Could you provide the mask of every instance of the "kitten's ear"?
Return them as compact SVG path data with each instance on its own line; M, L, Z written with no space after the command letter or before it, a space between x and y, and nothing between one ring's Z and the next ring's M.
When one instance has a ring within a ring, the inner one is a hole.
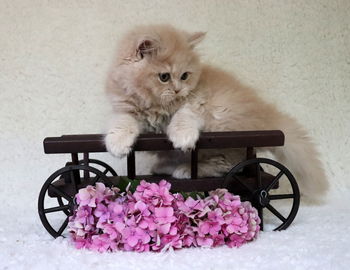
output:
M151 55L156 53L159 47L159 43L155 40L151 39L142 39L138 44L136 51L136 55L141 59L143 58L147 55Z
M200 43L203 40L206 34L205 32L197 32L190 34L187 39L189 43L191 48L193 48L197 46L199 42Z

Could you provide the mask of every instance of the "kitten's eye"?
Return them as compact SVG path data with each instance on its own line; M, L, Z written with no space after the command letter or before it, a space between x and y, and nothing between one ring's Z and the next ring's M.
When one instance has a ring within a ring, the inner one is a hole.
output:
M181 80L186 80L188 78L189 74L190 73L186 72L181 75Z
M162 82L166 82L170 80L170 73L160 73L159 76L160 81Z

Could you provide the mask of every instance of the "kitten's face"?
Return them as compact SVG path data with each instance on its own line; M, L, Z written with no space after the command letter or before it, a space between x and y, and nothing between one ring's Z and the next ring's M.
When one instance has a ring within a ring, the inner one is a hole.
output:
M122 86L129 93L134 93L141 97L144 102L149 105L156 104L166 105L171 104L177 100L187 97L196 86L198 82L201 72L201 66L198 55L193 50L195 45L204 37L204 33L196 33L191 35L187 33L176 30L170 27L158 26L159 27L142 29L138 32L132 32L122 45L121 52L119 56L120 62L116 70L115 80L120 82L123 81Z
M201 70L200 68L200 64L196 56L191 51L185 52L177 51L170 57L166 59L160 59L157 57L145 58L140 61L144 61L144 68L141 72L140 76L136 78L140 86L142 86L139 91L145 91L150 94L157 103L164 105L187 96L197 85Z

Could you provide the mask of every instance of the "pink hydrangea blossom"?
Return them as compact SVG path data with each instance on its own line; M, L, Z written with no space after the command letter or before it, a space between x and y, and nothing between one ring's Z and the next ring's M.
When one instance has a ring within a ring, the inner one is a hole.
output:
M100 252L120 250L141 252L150 251L162 251L170 249L178 249L186 247L213 247L225 245L232 247L237 247L256 238L260 228L260 221L256 209L248 202L241 202L239 196L233 195L226 190L220 189L210 192L209 196L203 199L190 197L186 199L179 193L174 194L170 193L171 184L162 179L158 184L142 181L134 193L128 192L122 193L116 188L109 188L101 183L81 189L76 196L77 206L73 216L71 216L68 224L75 247L79 249L84 248Z
M98 234L92 236L92 241L90 247L91 250L99 251L100 252L104 252L110 250L114 250L116 245L116 243L110 238L108 234Z

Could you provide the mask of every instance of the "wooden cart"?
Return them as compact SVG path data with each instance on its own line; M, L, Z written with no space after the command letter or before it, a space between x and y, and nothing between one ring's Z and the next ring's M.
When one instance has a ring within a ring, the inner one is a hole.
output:
M276 129L270 131L243 131L202 133L196 145L195 149L191 151L191 179L177 179L164 175L145 175L141 176L135 174L135 151L167 151L174 150L173 145L164 134L143 134L137 139L132 151L127 158L127 176L131 179L144 179L150 182L157 182L164 178L171 183L172 192L180 191L187 192L195 191L206 192L220 188L225 188L236 195L240 195L242 201L250 200L257 209L262 222L260 227L263 227L265 209L278 219L278 224L273 226L273 230L284 230L293 222L299 208L300 196L298 185L290 171L283 165L273 160L266 158L256 158L255 147L281 147L284 143L284 134ZM94 135L64 135L60 137L49 137L44 140L44 149L46 154L71 154L71 160L62 168L53 173L45 182L40 192L38 202L38 209L41 221L48 232L54 237L61 236L68 224L69 218L73 213L75 205L75 195L79 189L94 184L99 180L109 186L116 185L120 178L111 166L102 161L90 158L89 153L106 152L104 141L104 135L100 134ZM232 164L232 169L223 177L197 178L198 162L198 152L202 149L221 149L223 148L246 148L246 159L238 164ZM278 200L288 201L290 205L287 215L283 214L272 205L272 201L280 201ZM282 180L289 185L290 192L284 193L278 192L278 188ZM266 166L272 168L267 170ZM81 160L78 155L82 155ZM278 173L269 172L274 171Z

